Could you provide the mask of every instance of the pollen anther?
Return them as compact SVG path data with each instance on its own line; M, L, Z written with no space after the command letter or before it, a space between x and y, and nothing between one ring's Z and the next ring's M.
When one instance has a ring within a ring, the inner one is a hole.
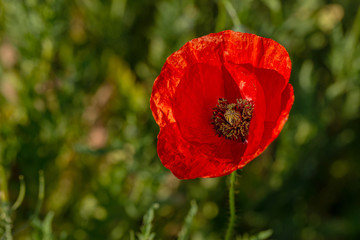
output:
M250 122L252 117L254 105L253 102L246 99L237 99L236 103L229 103L225 98L219 98L217 106L213 110L212 123L217 135L223 136L227 139L234 140L240 140L244 143L246 142L249 131Z

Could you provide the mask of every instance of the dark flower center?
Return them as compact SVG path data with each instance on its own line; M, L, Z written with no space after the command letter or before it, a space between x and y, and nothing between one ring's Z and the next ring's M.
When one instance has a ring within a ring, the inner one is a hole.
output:
M237 99L235 103L229 103L225 98L219 98L217 106L213 110L212 123L217 135L223 136L227 139L234 140L240 140L244 143L246 142L249 130L250 123L252 116L254 107L253 102L245 99Z

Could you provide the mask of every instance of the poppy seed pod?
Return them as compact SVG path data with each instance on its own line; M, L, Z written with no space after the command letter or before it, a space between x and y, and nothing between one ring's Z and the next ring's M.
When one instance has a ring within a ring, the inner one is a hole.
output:
M291 62L288 54L284 47L272 40L254 35L227 30L222 32L210 34L190 41L177 51L168 57L159 75L154 82L150 103L151 109L156 122L160 127L157 149L159 157L165 167L171 170L175 176L181 179L190 179L200 177L217 177L225 175L243 167L265 150L270 143L278 136L287 119L294 100L293 88L288 82L290 77L291 67Z

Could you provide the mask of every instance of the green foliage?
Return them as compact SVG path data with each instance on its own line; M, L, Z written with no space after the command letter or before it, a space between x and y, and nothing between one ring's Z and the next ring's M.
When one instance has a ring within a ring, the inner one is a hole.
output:
M143 220L143 224L141 228L141 232L137 234L138 239L141 240L153 240L155 236L155 235L156 234L151 232L152 226L152 222L154 218L154 211L159 208L159 204L157 203L155 203L148 211L144 216Z
M237 238L237 240L265 240L270 238L273 233L274 232L270 229L268 230L262 231L255 235L249 236L249 234L245 234L242 236Z
M222 0L216 1L194 0L159 0L153 1L101 0L1 0L0 6L0 237L19 239L134 239L139 236L132 232L141 228L139 235L159 239L223 239L229 218L228 194L225 178L179 181L161 165L156 152L156 138L158 130L149 108L149 99L153 83L168 55L193 38L224 29L234 29L271 38L285 46L289 52L293 65L290 82L294 85L295 102L288 121L278 139L258 158L246 166L235 184L237 210L234 231L238 239L358 239L360 235L359 185L360 105L360 12L358 1L295 0L291 1L265 0ZM38 181L38 171L42 169L46 185ZM155 216L152 206L154 202L160 203ZM188 209L192 198L197 202Z
M197 207L196 201L192 200L191 202L191 206L189 211L185 219L184 225L182 227L180 232L179 233L178 240L184 240L188 239L189 233L193 220L194 217L198 210L198 205Z
M18 196L16 200L13 205L12 204L11 210L14 211L19 208L23 201L25 196L26 188L23 176L21 174L19 177L20 183L20 187Z
M34 239L53 240L54 238L52 234L52 222L54 217L54 213L53 212L49 212L46 216L42 222L39 218L34 218L32 221L33 228L34 230L32 236L33 240Z

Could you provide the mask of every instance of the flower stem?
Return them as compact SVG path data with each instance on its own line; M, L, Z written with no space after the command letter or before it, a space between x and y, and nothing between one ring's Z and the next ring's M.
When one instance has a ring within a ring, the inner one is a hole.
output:
M235 180L236 176L236 171L235 171L231 173L230 177L229 196L230 214L229 224L226 233L225 240L229 240L231 239L236 217L235 206L234 187Z
M8 200L8 194L7 183L7 179L5 171L2 164L1 163L1 158L0 160L0 203L9 201Z

